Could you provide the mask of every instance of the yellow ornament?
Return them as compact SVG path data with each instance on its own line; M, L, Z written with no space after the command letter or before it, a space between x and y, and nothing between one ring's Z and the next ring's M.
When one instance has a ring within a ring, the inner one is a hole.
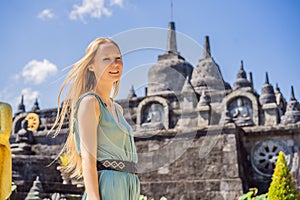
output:
M11 193L12 185L12 159L9 140L12 126L12 110L10 105L5 103L0 102L0 200L4 199L8 199Z
M25 120L27 120L28 124L28 130L32 131L36 131L38 129L39 125L39 116L37 114L33 113L30 113L26 116Z

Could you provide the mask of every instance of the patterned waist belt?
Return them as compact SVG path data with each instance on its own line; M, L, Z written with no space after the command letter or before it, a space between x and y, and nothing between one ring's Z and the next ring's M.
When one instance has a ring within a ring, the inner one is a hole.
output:
M97 161L97 170L114 170L123 172L127 172L135 174L137 174L137 164L133 162L125 161L120 160L106 159L107 160Z

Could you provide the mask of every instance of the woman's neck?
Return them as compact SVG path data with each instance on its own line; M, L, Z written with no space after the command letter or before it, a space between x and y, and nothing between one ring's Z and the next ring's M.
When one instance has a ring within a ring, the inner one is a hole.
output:
M95 91L101 98L104 102L108 104L111 100L110 101L110 96L113 85L113 83L106 83L108 82L104 83L98 84L95 90Z

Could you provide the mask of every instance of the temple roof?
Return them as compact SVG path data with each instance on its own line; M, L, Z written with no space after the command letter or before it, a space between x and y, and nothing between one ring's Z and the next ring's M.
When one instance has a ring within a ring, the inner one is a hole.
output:
M299 103L295 97L294 90L293 86L291 86L291 96L290 100L287 104L286 110L285 114L281 117L281 123L286 124L295 123L300 121L300 107Z
M168 91L176 92L180 92L184 84L185 80L187 76L191 77L193 66L184 59L177 50L176 34L175 27L175 23L170 21L169 26L167 42L167 47L166 51L163 55L159 55L157 63L152 66L148 72L148 95L155 94ZM176 84L174 84L174 80L176 80Z
M263 85L261 94L259 100L261 105L263 105L269 103L276 103L276 99L273 86L269 83L269 79L267 71L266 74L266 80L264 85Z
M244 69L244 65L242 60L241 63L240 69L237 75L237 79L233 84L233 89L236 89L244 87L250 87L252 86L251 82L247 79L247 75L245 70Z
M211 90L209 91L218 90L226 90L231 88L229 84L223 80L223 78L220 70L218 65L217 64L211 56L211 52L210 48L209 37L205 35L204 49L203 58L199 60L199 62L195 68L194 68L191 80L191 82L194 88L198 94L199 94L203 93L200 91L205 90Z

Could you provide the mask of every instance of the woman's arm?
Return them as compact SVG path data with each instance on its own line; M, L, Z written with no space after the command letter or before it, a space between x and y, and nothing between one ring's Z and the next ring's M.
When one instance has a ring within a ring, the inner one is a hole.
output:
M79 127L80 145L82 160L82 165L83 175L85 187L87 194L87 199L92 200L100 200L98 181L98 176L96 164L97 158L97 130L98 122L100 114L100 110L98 102L96 97L90 95L85 97L84 97L80 103L77 114L78 123Z

